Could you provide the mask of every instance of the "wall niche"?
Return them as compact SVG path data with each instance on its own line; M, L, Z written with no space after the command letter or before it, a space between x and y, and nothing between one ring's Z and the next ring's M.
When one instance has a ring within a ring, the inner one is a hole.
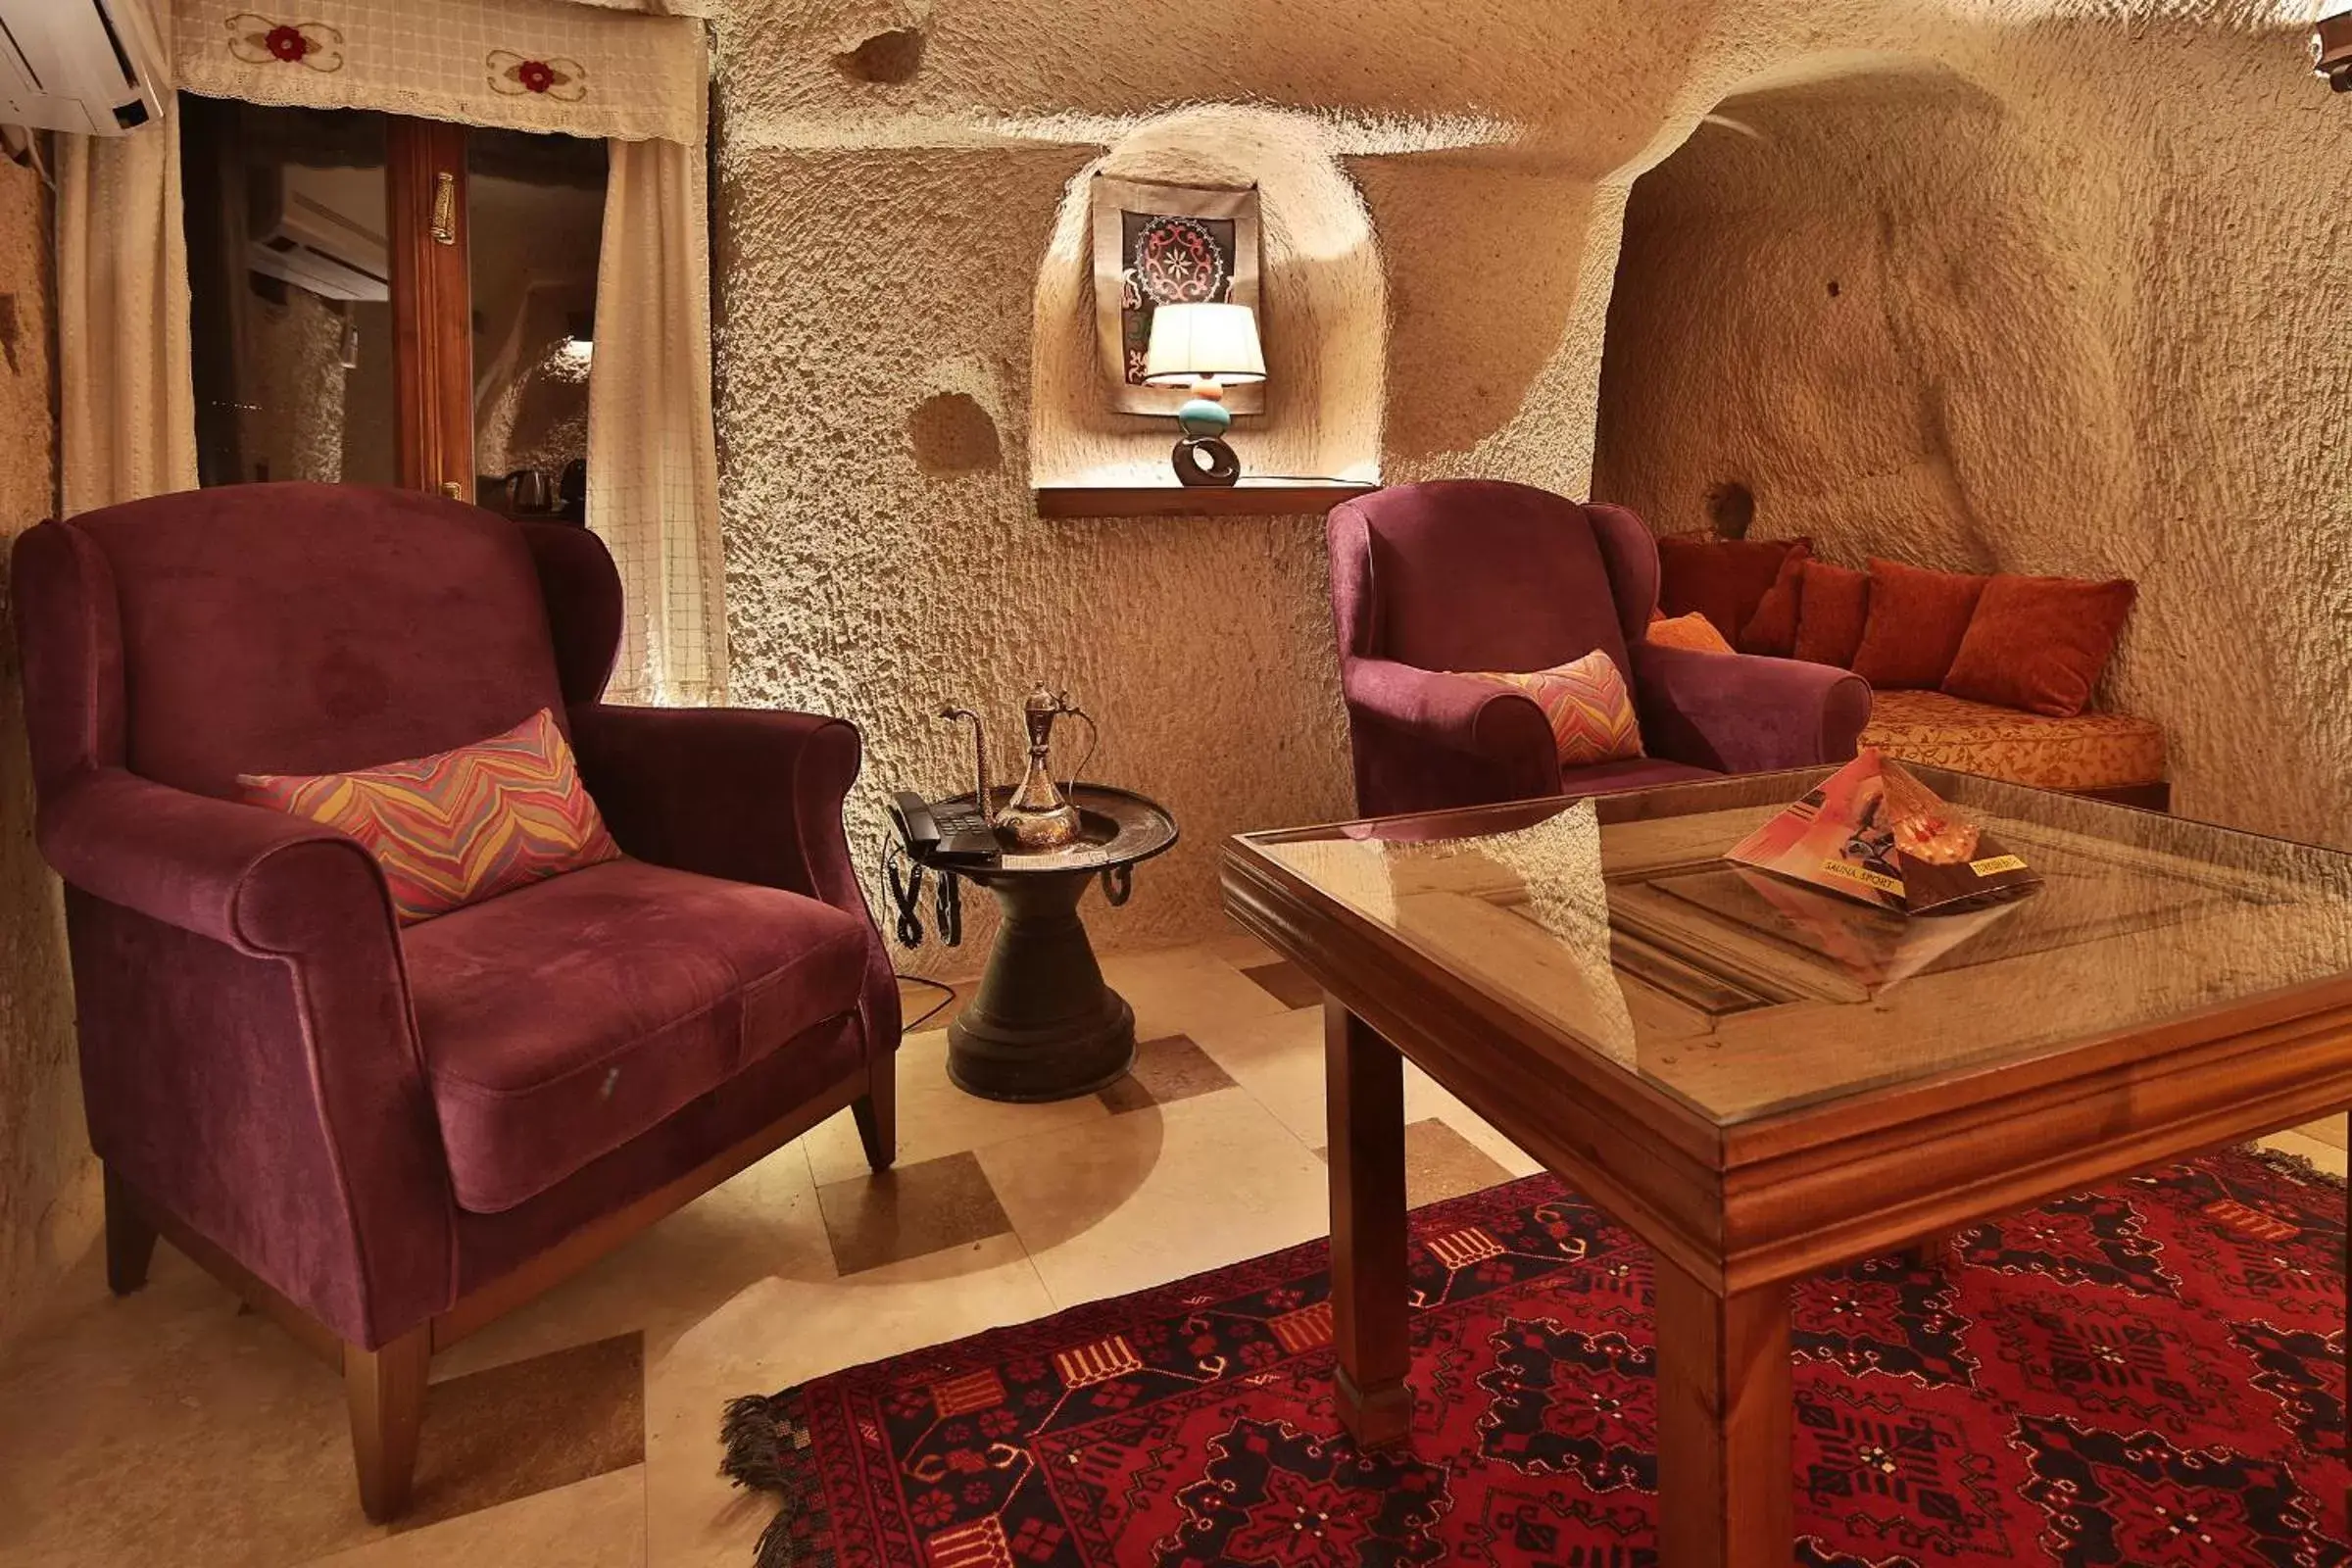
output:
M1217 105L1139 122L1069 182L1035 290L1030 448L1033 486L1174 485L1168 456L1177 433L1172 418L1117 413L1098 368L1090 203L1094 173L1179 184L1259 185L1261 213L1259 325L1268 367L1264 414L1237 417L1231 437L1246 473L1372 481L1378 476L1385 368L1386 276L1365 203L1335 156L1325 124L1312 115Z

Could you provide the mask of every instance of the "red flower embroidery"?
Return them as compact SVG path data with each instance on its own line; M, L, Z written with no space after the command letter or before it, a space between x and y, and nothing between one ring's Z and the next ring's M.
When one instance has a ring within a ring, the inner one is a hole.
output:
M313 72L330 74L344 68L343 35L338 28L318 21L286 23L254 12L239 12L225 19L228 51L235 60L251 65L293 64Z
M580 62L565 56L528 57L508 49L493 49L484 56L488 88L507 96L541 95L565 103L578 102L587 96L587 72Z

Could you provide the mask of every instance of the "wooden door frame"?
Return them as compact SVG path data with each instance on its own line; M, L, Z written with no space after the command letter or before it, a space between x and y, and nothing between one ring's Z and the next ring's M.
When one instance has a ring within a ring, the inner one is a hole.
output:
M391 297L395 343L396 470L400 484L470 502L474 493L472 320L467 224L466 131L463 124L387 115L386 177Z

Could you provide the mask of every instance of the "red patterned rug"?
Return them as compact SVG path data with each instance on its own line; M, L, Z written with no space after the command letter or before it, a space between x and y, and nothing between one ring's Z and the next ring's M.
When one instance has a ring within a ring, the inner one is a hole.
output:
M1653 1360L1647 1250L1547 1176L1422 1209L1413 1216L1415 1430L1409 1451L1364 1456L1338 1431L1332 1409L1326 1249L1319 1243L729 1405L726 1473L783 1499L760 1549L760 1568L956 1568L1473 1563L1534 1568L1628 1568L1654 1562ZM1797 1562L1816 1568L2060 1565L2345 1565L2343 1198L2341 1187L2274 1158L2236 1151L2139 1177L1972 1230L1932 1269L1877 1258L1795 1290Z

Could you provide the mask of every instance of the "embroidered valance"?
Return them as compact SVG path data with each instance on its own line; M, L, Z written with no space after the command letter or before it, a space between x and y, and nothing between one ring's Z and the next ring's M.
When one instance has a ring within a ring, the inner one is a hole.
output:
M707 128L708 45L703 22L687 16L659 16L548 0L171 0L178 86L200 94L312 108L363 108L479 125L607 138L701 144Z
M708 18L713 16L713 0L572 0L573 3L617 10L663 15Z

